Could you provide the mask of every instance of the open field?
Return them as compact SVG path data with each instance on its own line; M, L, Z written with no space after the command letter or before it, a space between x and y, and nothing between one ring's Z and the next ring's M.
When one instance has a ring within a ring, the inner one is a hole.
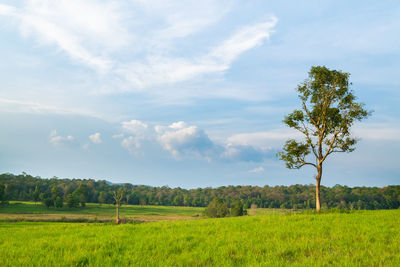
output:
M23 220L28 221L92 221L100 222L111 221L115 218L115 205L103 204L103 205L88 203L85 208L70 208L66 207L60 208L52 208L48 209L40 203L26 202L12 202L8 205L0 207L0 221L19 221ZM201 216L205 208L188 207L154 206L122 205L120 209L120 215L122 219L130 220L145 221L172 220L178 220L195 219Z
M218 219L210 219L186 221L167 221L142 224L127 224L121 225L101 224L34 222L0 223L0 256L3 266L18 266L22 265L51 266L89 265L100 266L153 265L160 266L207 265L221 266L226 265L258 265L285 266L289 264L305 266L333 264L339 266L400 266L400 210L383 210L379 211L359 211L347 214L340 213L318 214L277 214Z

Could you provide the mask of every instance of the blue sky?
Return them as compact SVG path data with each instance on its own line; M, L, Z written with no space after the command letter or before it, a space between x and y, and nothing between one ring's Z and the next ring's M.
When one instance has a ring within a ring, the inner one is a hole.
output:
M226 185L282 185L315 183L313 169L289 170L275 156L287 138L301 137L283 125L282 118L298 106L296 86L306 79L310 66L321 65L351 73L352 88L360 101L375 113L367 120L354 125L353 133L361 139L354 153L333 155L327 160L322 184L330 186L335 184L381 186L400 183L400 107L400 4L396 1L196 1L142 0L120 1L34 0L20 1L2 0L0 7L0 172L27 173L44 177L90 178L137 184L178 186L187 188Z

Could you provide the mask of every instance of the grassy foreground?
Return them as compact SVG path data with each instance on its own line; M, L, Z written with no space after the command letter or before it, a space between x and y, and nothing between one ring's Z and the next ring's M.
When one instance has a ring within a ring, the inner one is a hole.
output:
M123 225L37 222L0 223L0 258L3 266L35 265L40 266L69 266L73 265L110 266L134 265L145 266L149 265L166 266L209 265L219 266L226 265L258 265L285 266L289 264L305 266L316 265L361 266L400 266L400 209L390 211L363 211L346 214L339 213L321 214L295 214L239 217L233 218L167 222L157 222L142 224L127 224Z

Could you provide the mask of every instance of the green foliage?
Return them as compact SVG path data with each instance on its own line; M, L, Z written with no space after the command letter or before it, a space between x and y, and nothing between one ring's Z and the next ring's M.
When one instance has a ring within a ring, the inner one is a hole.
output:
M74 191L73 195L75 195L77 199L78 199L81 206L81 207L85 207L87 201L88 193L88 188L87 184L82 183L80 184L79 184L78 188Z
M221 199L217 198L215 198L209 205L206 209L205 211L205 215L209 217L215 218L219 218L227 216L229 213L228 207L226 203Z
M52 207L53 205L54 207L54 200L51 198L46 198L44 199L43 200L43 204L48 208Z
M0 181L0 201L2 204L5 200L5 187Z
M77 208L79 205L79 200L77 195L75 194L68 194L66 197L67 206L70 208Z
M315 185L267 186L223 186L216 188L205 188L189 189L162 187L154 187L128 184L120 185L111 185L102 181L71 179L43 179L36 177L7 174L0 174L0 182L4 185L13 184L14 192L12 198L6 198L10 201L34 201L33 195L29 192L38 190L43 199L51 194L51 188L55 183L60 190L61 198L67 201L67 196L76 190L81 183L88 184L88 192L87 197L88 203L98 203L103 197L105 205L115 203L112 193L120 188L124 188L125 196L129 195L126 204L137 204L173 206L176 195L182 196L183 205L197 207L207 207L212 200L216 197L224 200L229 207L236 200L241 200L245 208L249 208L251 204L255 204L260 208L277 208L281 207L298 209L315 208ZM328 208L341 207L348 209L396 209L400 207L400 186L374 187L350 187L338 185L332 188L326 187L321 187L322 201Z
M351 152L355 149L356 139L351 136L350 129L356 121L360 121L366 118L371 112L364 109L364 105L356 102L356 98L353 92L349 88L349 74L341 71L331 70L323 66L313 66L309 73L309 79L299 85L297 89L302 108L301 110L295 110L290 114L286 116L283 122L288 126L297 130L303 134L305 139L304 141L288 140L284 146L283 151L277 154L281 160L285 161L288 168L299 168L305 165L310 165L318 168L325 160L328 155L337 152ZM313 161L306 158L311 152L314 157Z
M389 211L358 211L347 214L341 213L317 214L299 214L237 217L233 218L170 222L161 222L138 224L125 224L117 226L111 224L63 223L31 223L27 222L11 223L0 223L0 256L2 266L151 266L400 266L400 229L398 225L400 210Z
M40 192L37 185L36 184L35 189L32 196L33 199L32 199L35 203L39 201L40 199Z
M98 198L98 202L101 204L102 204L104 203L106 199L106 195L104 191L101 191Z
M62 208L63 206L63 199L61 197L57 196L55 200L55 207L58 208Z
M243 208L243 204L240 200L235 200L231 206L231 216L242 216L247 214L247 211Z

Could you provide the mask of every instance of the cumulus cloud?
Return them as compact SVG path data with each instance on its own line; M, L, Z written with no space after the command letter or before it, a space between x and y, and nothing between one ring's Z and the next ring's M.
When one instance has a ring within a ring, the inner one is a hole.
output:
M172 124L167 127L160 126L156 126L155 129L158 134L157 139L164 149L172 153L173 156L178 157L183 154L192 154L205 156L211 152L215 146L204 131L196 126L188 126L183 122L177 122Z
M238 145L230 143L222 144L212 141L205 131L196 126L189 126L182 121L172 123L168 126L162 126L158 125L154 127L158 141L164 149L168 151L176 158L180 158L184 156L193 155L200 157L209 161L215 160L232 161L261 162L272 155L272 150L268 148L256 147L249 145Z
M260 167L257 167L248 171L248 172L253 173L259 173L264 172L264 168L262 166L258 166Z
M66 136L64 136L58 135L56 130L53 130L50 134L49 142L53 145L55 146L63 144L70 143L74 140L74 137L70 135Z
M113 136L113 138L120 139L118 138L123 138L121 142L122 147L126 149L131 152L140 148L141 146L141 142L146 139L151 138L151 133L148 132L148 125L145 123L141 121L137 120L132 120L128 121L125 121L121 122L121 127L123 131L131 135L129 136L124 138L124 133L118 134Z
M123 130L129 133L134 134L138 134L142 135L144 132L148 127L148 125L138 120L132 120L130 121L125 121L121 123L121 126Z
M101 136L101 134L99 133L95 133L91 135L90 134L89 138L94 144L98 144L102 143Z

